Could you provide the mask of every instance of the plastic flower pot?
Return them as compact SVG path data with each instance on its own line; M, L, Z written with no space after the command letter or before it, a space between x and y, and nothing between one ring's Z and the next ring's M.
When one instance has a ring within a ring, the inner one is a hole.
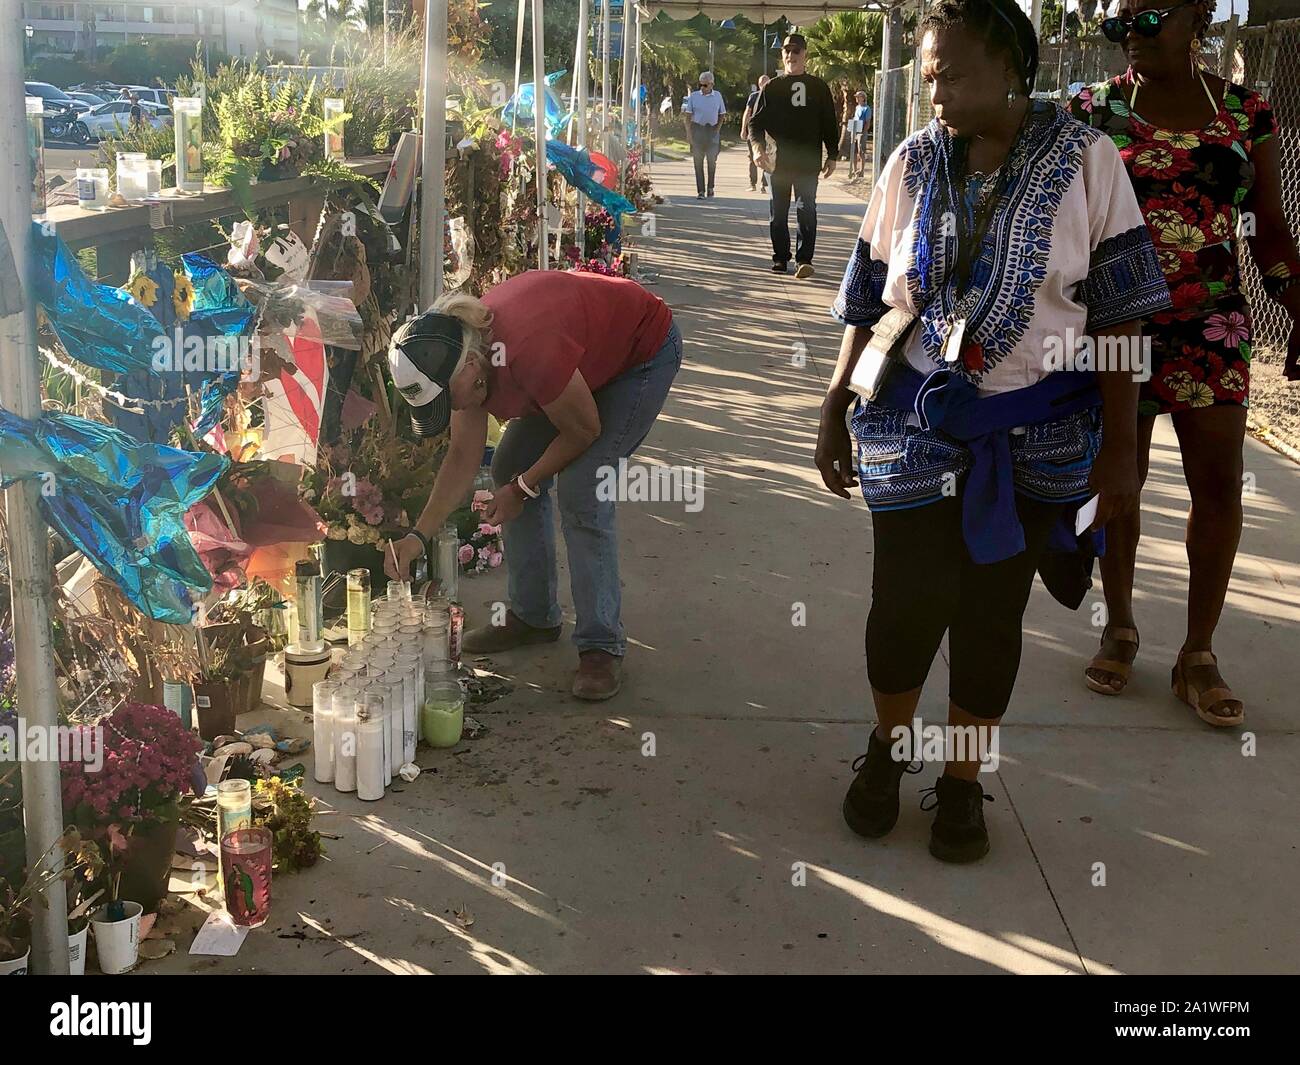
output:
M83 920L79 929L69 931L69 969L70 975L80 976L84 975L89 925L88 921Z
M175 844L178 821L166 821L138 824L128 838L126 849L121 859L121 876L117 896L140 904L145 912L154 912L166 894Z
M23 957L7 960L0 960L0 975L26 975L28 971L28 964L30 953L30 948L21 956Z
M113 975L128 972L138 964L139 928L143 908L136 902L108 903L92 912L90 923L93 928L100 970L106 974ZM114 907L120 907L121 916L112 920Z
M193 684L195 700L194 712L197 719L199 735L206 740L212 740L221 735L233 732L238 709L237 700L237 681L222 680L198 680Z

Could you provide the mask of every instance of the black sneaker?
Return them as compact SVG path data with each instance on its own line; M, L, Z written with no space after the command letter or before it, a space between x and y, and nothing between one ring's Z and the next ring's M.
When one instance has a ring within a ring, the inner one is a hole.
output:
M771 268L772 272L782 274L786 274L788 271L788 263L784 262L774 262Z
M707 197L709 198L713 198L715 194L713 190L709 190L707 193Z
M935 786L924 793L921 805L922 810L936 809L936 816L932 825L929 849L933 856L945 862L962 863L977 861L989 852L989 839L983 816L983 802L993 800L993 796L984 793L981 784L940 774ZM935 801L932 806L926 806L926 800L932 797Z
M867 752L856 759L852 767L857 773L844 798L842 809L845 822L859 835L875 839L885 835L895 826L899 812L899 788L902 774L922 771L919 762L914 769L909 761L897 761L892 758L888 741L879 740L874 728L870 735Z

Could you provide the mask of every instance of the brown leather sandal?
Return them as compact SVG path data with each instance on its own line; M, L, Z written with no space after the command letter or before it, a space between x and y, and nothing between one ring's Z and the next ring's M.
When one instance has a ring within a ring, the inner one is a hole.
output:
M1124 691L1132 673L1133 663L1101 658L1100 649L1085 668L1085 683L1090 690L1104 695L1117 696ZM1119 642L1134 644L1135 652L1139 646L1139 635L1136 629L1117 626L1113 628L1108 625L1102 632L1101 642L1104 643L1109 635ZM1088 673L1092 670L1101 670L1119 677L1120 683L1118 688L1095 679Z
M1180 652L1171 676L1173 693L1182 701L1193 708L1202 720L1215 727L1232 727L1244 723L1244 704L1228 687L1224 686L1201 690L1187 679L1186 668L1208 665L1217 665L1217 659L1213 652L1207 651Z

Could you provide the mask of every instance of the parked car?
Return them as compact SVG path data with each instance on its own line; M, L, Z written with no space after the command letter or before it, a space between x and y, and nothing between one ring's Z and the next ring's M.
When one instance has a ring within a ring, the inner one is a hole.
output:
M78 104L79 114L108 102L104 97L91 92L75 90L69 90L67 94Z
M52 84L41 82L27 81L25 85L26 95L30 97L39 97L46 103L46 117L50 117L51 104L59 104L61 109L75 102L67 93Z
M60 89L48 83L40 82L25 82L25 91L27 96L40 98L43 102L43 123L45 135L51 139L60 140L68 137L70 126L77 116L81 107L76 100Z
M148 103L162 105L170 109L172 100L175 95L174 90L163 88L132 85L126 85L119 88L137 96L142 103Z
M131 103L119 100L103 104L78 117L71 127L70 138L79 143L84 144L107 137L116 136L127 130L129 124ZM171 124L171 110L158 105L141 102L146 118L155 129L165 128Z

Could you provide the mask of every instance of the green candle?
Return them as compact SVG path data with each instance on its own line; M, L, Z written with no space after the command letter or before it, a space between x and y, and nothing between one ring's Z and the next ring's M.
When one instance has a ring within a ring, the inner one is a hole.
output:
M445 702L431 699L425 701L422 710L422 732L425 742L436 748L445 748L454 746L460 740L463 724L463 701Z

